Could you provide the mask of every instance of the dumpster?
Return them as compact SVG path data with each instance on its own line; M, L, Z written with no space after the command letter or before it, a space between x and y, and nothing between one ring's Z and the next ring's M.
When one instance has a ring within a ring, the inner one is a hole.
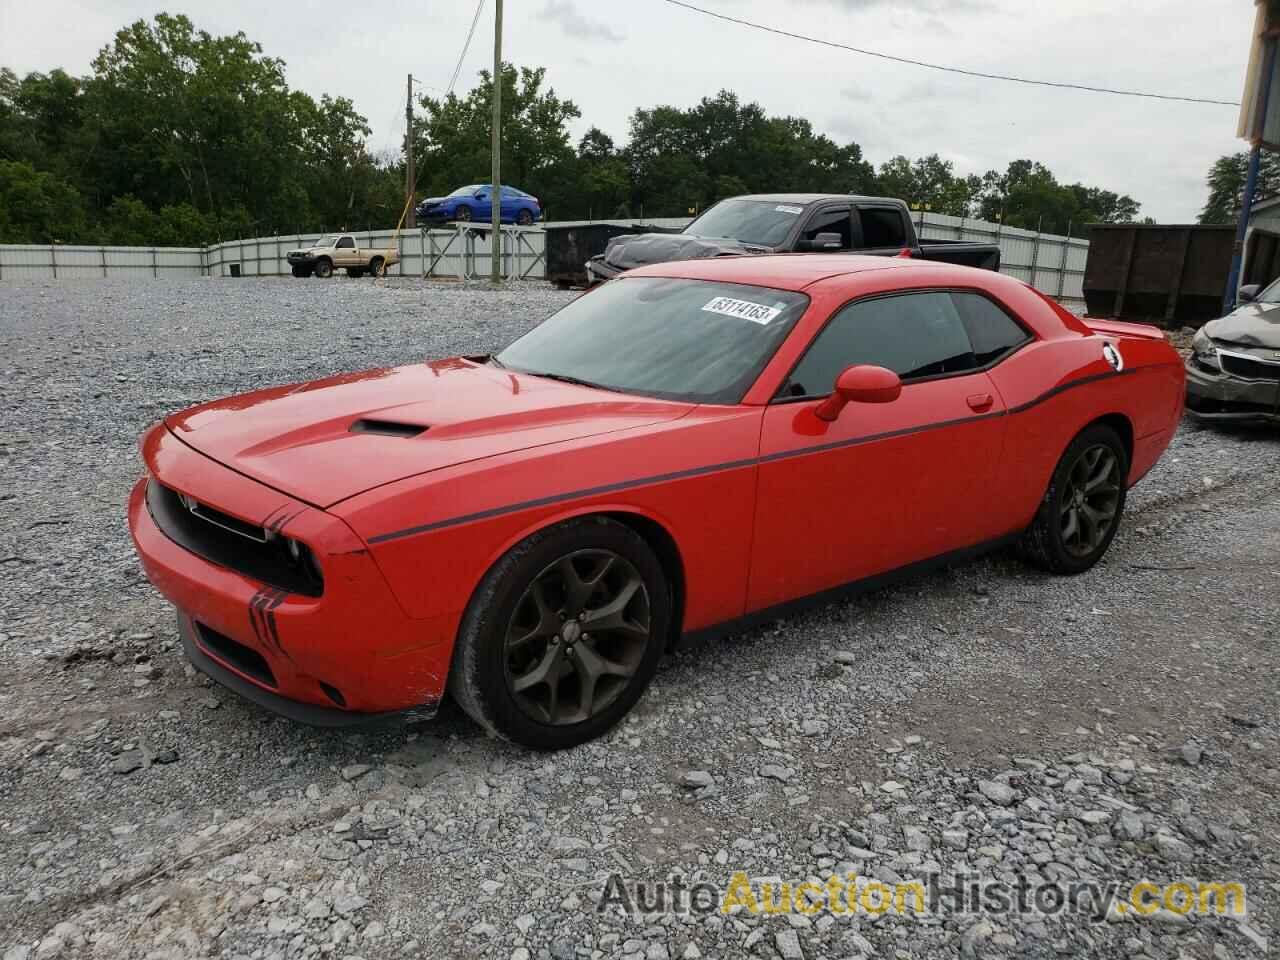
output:
M1088 315L1147 322L1168 327L1186 325L1197 326L1220 314L1237 229L1230 225L1183 225L1095 224L1090 226L1088 255L1083 286Z
M678 233L679 229L658 227L644 224L587 223L574 225L545 227L545 278L563 290L574 286L586 287L588 280L584 265L591 257L603 253L610 239L624 234L645 233Z

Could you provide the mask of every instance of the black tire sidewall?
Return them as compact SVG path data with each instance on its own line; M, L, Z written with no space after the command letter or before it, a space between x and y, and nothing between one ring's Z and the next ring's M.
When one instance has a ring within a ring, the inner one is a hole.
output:
M566 748L597 738L628 713L646 690L664 651L672 613L671 587L659 561L643 539L627 526L602 518L586 518L535 534L497 563L473 598L460 632L469 678L456 678L471 685L470 693L485 722L504 738L534 749L552 750ZM627 688L606 709L578 724L555 726L539 722L522 711L507 686L505 671L505 633L514 607L533 578L558 559L574 551L594 548L609 549L631 562L644 580L649 597L652 632L649 645Z
M1104 424L1095 424L1081 432L1067 448L1055 469L1044 503L1039 534L1054 569L1059 572L1071 574L1083 572L1096 564L1106 553L1119 529L1126 500L1129 459L1124 443L1114 430ZM1077 556L1066 549L1058 520L1068 472L1085 450L1100 443L1108 446L1116 456L1120 465L1120 490L1114 522L1098 547L1085 556Z

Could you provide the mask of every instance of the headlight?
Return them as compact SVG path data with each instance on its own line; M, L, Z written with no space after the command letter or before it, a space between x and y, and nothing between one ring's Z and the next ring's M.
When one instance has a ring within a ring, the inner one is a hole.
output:
M1191 347L1193 356L1196 365L1205 370L1214 373L1221 372L1221 367L1217 349L1203 329L1194 336Z
M323 574L314 553L304 544L290 537L281 537L287 553L294 566L319 583L323 583Z

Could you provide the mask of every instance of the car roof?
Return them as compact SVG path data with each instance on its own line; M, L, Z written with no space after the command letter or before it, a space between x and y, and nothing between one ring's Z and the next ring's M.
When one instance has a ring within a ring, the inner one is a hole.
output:
M737 256L677 261L639 267L626 272L625 276L677 278L748 284L797 291L823 279L886 269L924 271L936 271L945 265L907 258L846 254L821 254L799 253L750 256ZM965 269L946 265L947 269Z
M769 194L759 194L743 195L725 198L729 200L743 200L763 202L775 202L807 205L816 202L829 200L867 202L894 202L892 198L845 194L813 193L773 193Z

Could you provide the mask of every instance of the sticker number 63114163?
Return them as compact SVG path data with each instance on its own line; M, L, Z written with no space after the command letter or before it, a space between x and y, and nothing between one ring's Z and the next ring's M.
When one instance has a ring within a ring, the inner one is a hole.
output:
M744 300L721 296L714 298L704 305L701 310L743 319L762 325L766 325L782 312L779 308Z

